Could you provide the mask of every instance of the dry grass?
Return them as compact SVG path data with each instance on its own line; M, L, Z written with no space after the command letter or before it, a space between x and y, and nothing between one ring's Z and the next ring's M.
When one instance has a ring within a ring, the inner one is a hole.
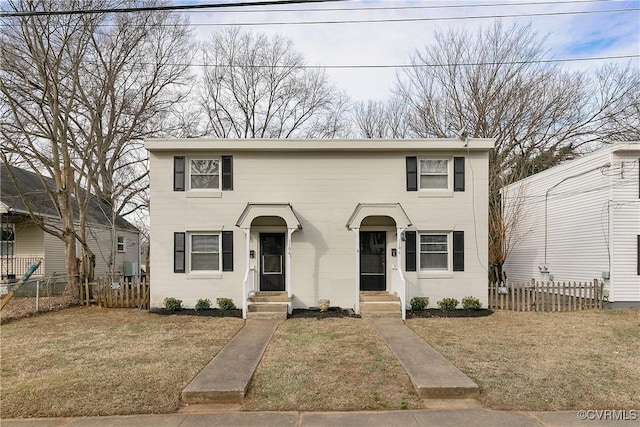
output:
M0 323L4 324L17 319L33 316L40 313L60 310L72 306L73 302L71 296L54 296L48 297L44 296L39 298L38 304L36 310L36 298L32 297L13 297L0 312Z
M243 324L242 319L177 316L161 316L134 309L109 309L77 307L58 312L20 320L1 326L1 389L0 404L2 417L42 417L172 412L178 408L180 391L192 378L235 334Z
M462 318L410 319L406 324L479 384L482 390L481 400L483 404L496 409L526 410L621 409L640 409L640 309L556 313L517 313L497 310L491 317L467 319Z
M251 384L249 394L243 406L249 410L347 410L402 409L417 407L420 402L405 371L370 324L364 320L351 318L328 318L323 320L309 319L291 319L281 325L270 342Z

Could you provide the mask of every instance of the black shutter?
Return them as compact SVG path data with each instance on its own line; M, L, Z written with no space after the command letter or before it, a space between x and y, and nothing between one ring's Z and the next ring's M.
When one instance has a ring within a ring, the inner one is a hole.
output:
M222 190L233 190L233 156L222 156Z
M185 232L174 232L174 273L185 273Z
M417 233L414 231L405 231L405 271L416 271L416 264L417 266L416 257L416 249L417 251L416 239Z
M464 231L453 231L453 271L464 271Z
M233 231L222 231L222 271L233 271Z
M454 191L465 191L465 157L454 157Z
M407 191L418 191L418 185L417 162L417 157L406 157L406 187Z
M174 156L174 191L185 191L185 156Z
M640 235L638 235L637 238L637 274L640 275Z

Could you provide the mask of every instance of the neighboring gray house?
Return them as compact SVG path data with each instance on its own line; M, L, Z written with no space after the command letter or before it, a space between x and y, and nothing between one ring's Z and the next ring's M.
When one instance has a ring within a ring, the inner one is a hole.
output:
M614 306L640 306L640 142L619 142L604 147L590 154L564 163L505 187L502 191L504 215L508 222L515 216L514 226L509 235L512 246L503 268L508 278L514 281L528 281L532 279L547 281L590 281L595 278L604 282L605 295Z
M481 139L342 140L208 139L156 139L144 143L150 154L151 198L151 307L161 307L166 297L180 298L186 307L194 307L198 299L230 298L247 313L269 309L259 303L280 304L281 311L319 306L320 299L329 299L332 306L354 309L358 313L377 307L401 315L412 296L429 296L431 306L444 297L474 296L487 305L488 224L488 159L495 140Z
M34 261L42 259L42 263L33 277L57 275L66 275L65 253L64 244L57 237L45 232L33 222L10 176L5 164L1 162L0 167L0 275L2 280L9 281L20 278ZM87 217L89 246L95 255L95 277L105 277L108 273L108 261L111 254L111 224L108 207L93 198L90 205ZM140 255L140 248L139 232L136 228L121 217L117 217L115 222L116 228L116 251L115 268L121 275L134 276L139 275ZM58 221L58 216L47 195L38 176L26 170L11 167L23 193L27 194L30 206L41 217L51 221ZM54 184L50 179L45 179L51 188Z

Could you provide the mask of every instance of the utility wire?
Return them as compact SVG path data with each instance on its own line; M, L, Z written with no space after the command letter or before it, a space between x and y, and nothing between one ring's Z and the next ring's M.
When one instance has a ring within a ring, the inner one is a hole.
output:
M294 66L273 64L215 64L193 63L188 64L184 63L168 63L165 65L180 66L190 66L212 68L212 67L225 68L237 67L252 68L284 68L307 69L400 69L419 68L442 67L467 66L509 65L515 65L541 63L556 63L586 61L610 60L640 58L640 53L633 55L606 56L596 57L570 58L565 58L542 60L491 62L432 64L385 64L353 65L298 65ZM153 64L145 62L139 62L140 65L153 65Z
M268 6L275 5L300 4L336 2L350 1L347 0L263 0L261 1L250 1L226 3L213 3L201 4L179 5L154 6L123 8L82 9L51 11L28 11L0 12L0 17L23 17L44 16L67 15L99 14L108 13L126 13L148 11L171 11L201 9L212 9L236 7Z

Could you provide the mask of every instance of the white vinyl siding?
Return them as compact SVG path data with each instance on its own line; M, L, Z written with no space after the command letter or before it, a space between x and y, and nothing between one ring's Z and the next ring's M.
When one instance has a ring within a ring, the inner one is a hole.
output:
M189 235L189 259L190 271L221 271L220 261L221 263L220 250L220 234L197 234L193 233Z

